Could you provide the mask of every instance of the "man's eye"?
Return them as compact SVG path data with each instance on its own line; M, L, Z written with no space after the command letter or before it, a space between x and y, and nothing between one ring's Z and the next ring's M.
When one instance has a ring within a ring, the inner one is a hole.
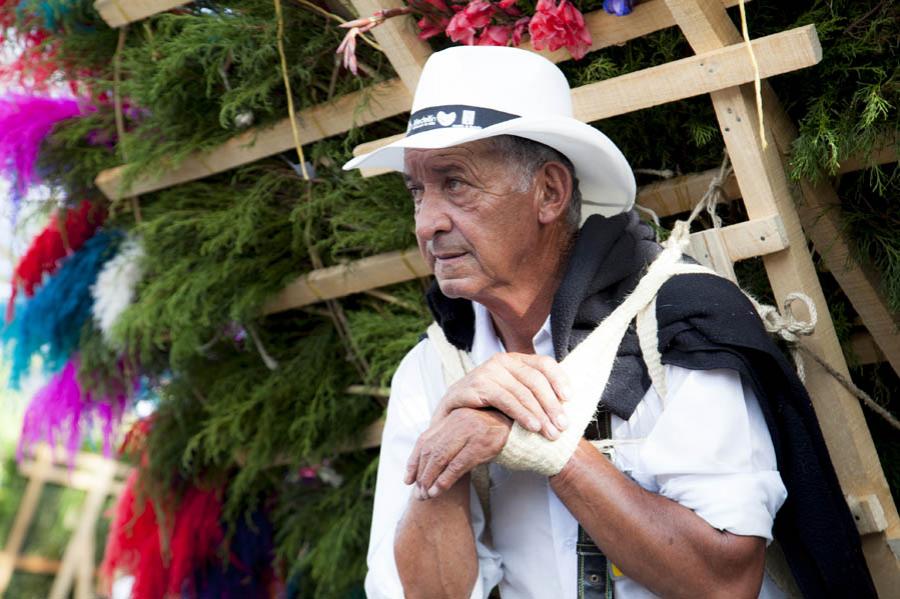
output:
M462 189L465 184L462 180L453 178L454 179L448 179L446 185L449 191L458 191Z

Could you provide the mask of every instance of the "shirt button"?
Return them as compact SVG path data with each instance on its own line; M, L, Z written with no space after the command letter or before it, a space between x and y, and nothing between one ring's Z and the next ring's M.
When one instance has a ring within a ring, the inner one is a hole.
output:
M564 546L566 550L574 550L576 546L576 542L575 539L568 539L564 542Z

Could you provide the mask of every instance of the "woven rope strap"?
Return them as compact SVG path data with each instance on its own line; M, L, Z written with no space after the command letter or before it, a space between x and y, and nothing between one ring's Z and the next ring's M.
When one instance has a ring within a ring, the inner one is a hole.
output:
M506 444L497 459L498 463L510 469L532 471L548 476L556 475L566 464L574 452L585 429L595 416L598 400L606 386L618 348L629 324L642 309L653 301L660 287L673 275L692 273L716 274L704 266L680 263L681 252L674 247L661 253L643 276L635 290L594 330L560 364L572 383L573 396L562 405L570 424L556 441L551 441L514 423ZM652 335L655 348L656 326L646 333ZM654 385L663 384L658 376Z

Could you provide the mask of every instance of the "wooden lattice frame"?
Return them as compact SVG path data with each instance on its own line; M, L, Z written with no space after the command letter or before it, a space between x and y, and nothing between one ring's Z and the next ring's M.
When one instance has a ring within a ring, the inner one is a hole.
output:
M19 466L20 474L28 479L26 490L21 499L3 550L0 554L0 597L4 594L15 570L55 575L49 599L65 599L74 588L74 599L88 599L96 596L94 579L95 531L97 522L108 497L117 497L122 491L131 467L94 454L78 454L71 469L55 458L49 446L39 446L34 457L23 460ZM86 491L77 525L60 561L32 555L22 556L21 551L46 483Z
M896 321L878 291L874 274L854 261L837 220L837 210L822 210L840 205L832 187L801 182L802 207L796 209L783 165L796 131L771 89L764 83L765 149L756 130L757 115L751 82L753 75L746 48L724 8L737 4L736 0L652 0L637 5L630 16L620 20L599 11L585 16L596 49L624 42L673 25L679 27L698 56L573 90L577 116L588 122L709 92L736 175L725 187L729 197L742 197L750 221L722 229L721 235L696 234L694 248L706 248L709 262L726 273L735 259L761 255L776 299L781 302L789 292L801 291L812 297L820 317L816 331L804 343L845 376L849 375L807 246L804 228L872 335L854 343L861 348L872 342L900 374L900 341L896 334ZM839 478L859 527L868 564L880 594L887 597L900 586L900 522L858 401L817 365L809 364L806 382ZM404 251L363 259L351 265L315 271L300 278L268 304L267 311L283 310L427 275L427 271L415 252ZM155 179L139 179L129 190L122 187L121 169L100 173L96 183L112 200L217 173L292 148L288 121L271 128L244 133L211 152L189 158L180 168ZM416 37L411 19L392 19L372 31L400 77L380 85L384 91L369 114L355 118L356 125L409 111L412 93L430 49ZM762 78L815 64L822 56L813 30L799 28L754 41ZM304 143L346 131L354 124L355 99L352 95L302 112L299 119ZM702 194L712 175L702 173L643 189L638 202L668 206L667 213L683 212ZM351 0L360 15L400 5L400 0ZM140 0L136 19L182 3ZM115 27L130 19L107 17L116 1L98 0L96 6ZM366 430L367 446L375 444L381 422ZM556 63L569 58L563 51L544 54ZM390 140L378 140L357 149L365 152ZM740 240L740 252L727 244L729 234ZM616 94L616 102L607 102L609 93Z

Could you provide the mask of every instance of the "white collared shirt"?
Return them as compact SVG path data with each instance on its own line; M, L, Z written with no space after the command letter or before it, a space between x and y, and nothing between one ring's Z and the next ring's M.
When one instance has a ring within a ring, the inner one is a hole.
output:
M664 404L651 386L628 421L612 416L612 437L618 442L612 463L646 489L667 497L687 507L716 528L737 534L763 537L770 541L774 516L786 498L786 490L777 471L773 445L755 395L734 370L697 371L668 365L666 369L668 396ZM482 508L473 489L470 504L480 571L471 598L485 598L498 583L504 599L576 598L577 592L577 558L575 550L579 524L549 486L548 478L532 473L513 471L491 464L491 548L479 541L485 526ZM446 390L438 354L426 338L406 355L394 376L380 456L368 558L367 596L372 599L399 599L404 597L393 553L394 533L409 501L411 489L403 483L405 465L419 435L428 428L432 414ZM504 349L483 306L475 303L475 334L471 356L477 366ZM613 581L616 598L651 597L651 593L632 579L623 576ZM536 354L554 356L549 317L533 340ZM778 594L767 578L761 596Z

